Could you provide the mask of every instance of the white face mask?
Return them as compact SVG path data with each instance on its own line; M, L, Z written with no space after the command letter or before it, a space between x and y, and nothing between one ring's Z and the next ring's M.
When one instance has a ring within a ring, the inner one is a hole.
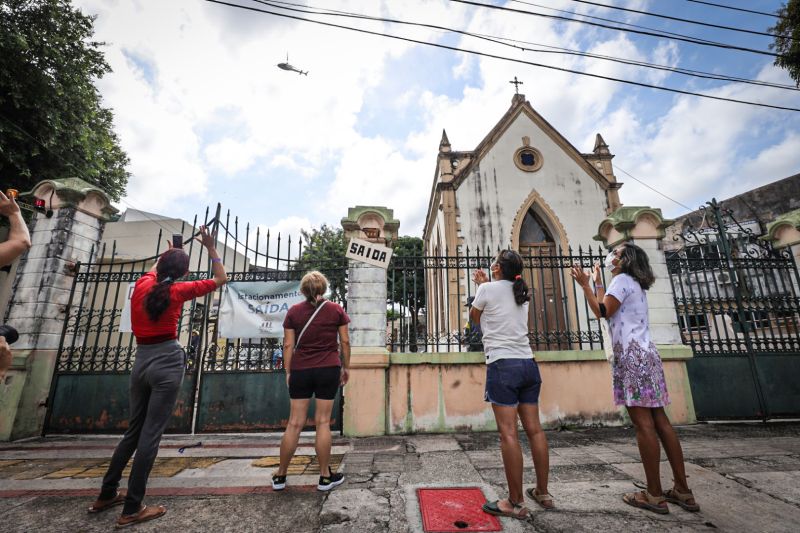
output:
M614 251L610 251L605 258L604 263L605 268L610 272L617 266L613 264L613 261L616 257L614 253Z

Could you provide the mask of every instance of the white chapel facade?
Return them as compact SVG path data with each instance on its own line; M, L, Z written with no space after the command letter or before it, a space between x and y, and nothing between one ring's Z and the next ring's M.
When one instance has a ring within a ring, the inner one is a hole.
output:
M470 151L453 150L444 131L440 145L423 235L425 254L434 257L495 253L499 248L511 247L526 255L566 255L569 246L577 253L578 246L594 246L599 222L620 206L618 190L621 186L614 175L609 147L598 133L592 153L581 153L534 109L522 94L515 94L509 109L475 149ZM464 316L463 303L456 301L453 294L466 295L468 280L452 276L446 283L442 276L426 281L430 289L428 329L456 331Z

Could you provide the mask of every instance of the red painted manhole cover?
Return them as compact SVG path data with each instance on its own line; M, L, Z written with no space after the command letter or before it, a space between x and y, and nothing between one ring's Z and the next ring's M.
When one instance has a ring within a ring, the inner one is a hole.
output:
M441 533L479 531L501 531L502 527L498 519L494 516L484 513L480 507L487 501L480 488L474 487L466 488L422 488L417 491L423 522L424 531L432 533Z

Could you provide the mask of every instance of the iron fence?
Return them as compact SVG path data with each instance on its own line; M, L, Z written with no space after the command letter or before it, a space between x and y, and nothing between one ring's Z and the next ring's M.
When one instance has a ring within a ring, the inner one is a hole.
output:
M482 351L481 334L469 325L469 305L477 290L471 276L476 269L487 270L497 255L489 250L475 252L465 248L462 253L459 248L454 255L436 256L393 257L388 272L388 309L387 348L397 352L427 352ZM569 269L576 264L588 269L606 256L601 246L563 250L553 244L523 250L523 277L530 288L531 298L528 321L528 335L533 351L602 349L603 343L598 321L591 314L582 292L569 275Z
M115 242L91 253L91 262L74 265L75 276L63 328L56 370L61 373L128 373L132 369L136 350L133 334L119 331L125 302L136 281L149 270L162 250L163 230L160 230L154 256L142 259L120 260ZM204 223L216 232L222 260L228 271L228 281L297 281L310 269L320 270L331 280L332 292L331 299L346 307L347 262L345 258L303 259L303 244L301 239L271 235L269 230L264 233L257 226L252 232L249 224L240 229L238 220L228 212L224 220L210 219L207 210ZM279 338L242 339L220 338L216 324L222 291L218 291L202 298L186 302L180 316L177 337L187 352L187 371L193 371L201 360L204 372L274 371L283 369L282 347ZM205 249L193 239L185 237L185 248L192 261L191 270L181 281L209 279L211 275L209 259ZM193 233L199 222L196 216L193 225L182 224L181 233Z
M734 218L733 213L713 200L701 208L703 216L700 227L687 227L675 238L684 246L667 254L666 262L672 285L676 311L683 343L692 347L694 357L686 363L697 415L701 419L762 417L797 416L800 394L795 376L800 369L800 277L789 249L776 249Z

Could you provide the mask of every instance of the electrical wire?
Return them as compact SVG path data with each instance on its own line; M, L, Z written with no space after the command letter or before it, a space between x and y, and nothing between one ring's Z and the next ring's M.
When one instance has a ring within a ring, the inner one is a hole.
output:
M780 18L777 14L753 10L721 4L716 3L707 1L699 0L686 0L689 2L707 5L719 8L760 15L777 18Z
M686 209L692 211L693 209L685 204L669 196L653 187L641 180L632 175L617 165L616 164L613 166L614 170L618 170L627 176L644 186L665 198Z
M573 2L601 7L614 10L633 13L669 20L708 27L750 34L762 36L775 37L775 34L730 26L716 24L690 19L678 17L641 10L605 4L588 0L570 0ZM520 0L510 0L519 3L527 3Z
M485 57L516 63L553 70L641 87L721 101L736 103L781 110L800 112L800 108L789 107L717 96L661 86L592 73L579 71L571 69L513 58L436 43L357 28L266 10L250 6L246 6L218 0L204 0L204 1L239 9L331 27L397 40Z
M330 9L326 9L279 0L251 0L260 4L296 12L311 14L346 17L421 27L437 30L448 33L454 33L479 39L528 52L543 53L555 53L597 59L646 68L706 79L734 82L794 91L800 91L796 86L711 73L707 72L655 64L641 61L584 52L576 50L526 41L477 33L424 23L406 21L366 15L357 13ZM535 49L522 46L518 46L509 43L516 43L552 49L550 50Z
M565 14L582 17L588 19L603 21L633 28L641 29L653 32L657 32L666 36L671 36L694 39L707 43L724 46L728 46L725 43L704 39L683 34L655 28L647 26L639 25L614 19L612 19L571 11L559 9L531 2L526 2L519 0L519 2L527 5Z
M669 37L661 32L652 32L614 26L572 18L523 10L490 4L486 4L469 0L448 0L451 2L521 14L566 21L566 22L579 23L613 30L681 41L699 45L728 49L729 50L741 51L773 57L780 57L780 55L772 52L728 44L714 43L691 37L679 37L675 36Z

